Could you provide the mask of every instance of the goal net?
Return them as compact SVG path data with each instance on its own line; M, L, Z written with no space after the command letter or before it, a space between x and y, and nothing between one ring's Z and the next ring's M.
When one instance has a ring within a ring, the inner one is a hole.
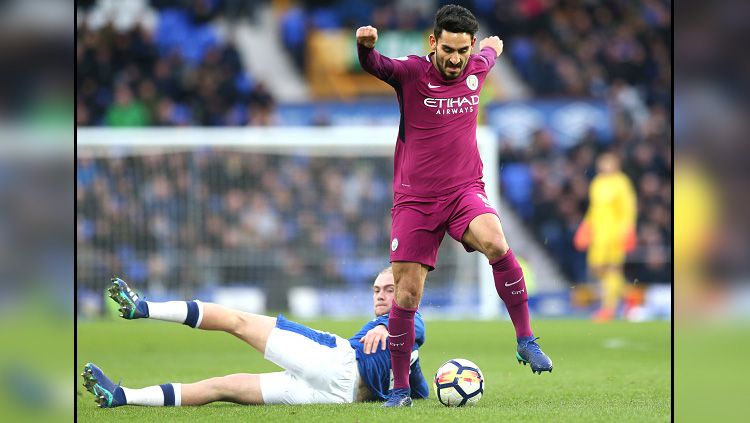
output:
M380 270L388 266L392 197L393 155L396 132L392 127L336 127L315 128L219 128L79 129L77 133L77 271L78 301L94 311L101 309L102 293L111 276L120 276L151 299L198 298L257 312L287 311L304 317L372 314L371 283ZM500 309L489 266L481 253L466 254L460 244L445 236L435 271L429 273L421 310L454 317L495 317ZM497 152L491 131L481 127L478 133L488 197L497 206Z

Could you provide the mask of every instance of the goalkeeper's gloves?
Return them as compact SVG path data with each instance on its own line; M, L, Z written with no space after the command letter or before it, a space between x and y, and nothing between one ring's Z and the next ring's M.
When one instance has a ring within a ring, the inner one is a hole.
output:
M636 231L634 227L630 227L625 233L624 238L624 247L626 252L629 253L633 252L636 248L637 244L637 240Z
M576 250L581 251L585 251L590 244L592 235L590 225L585 219L579 226L574 236L573 243Z

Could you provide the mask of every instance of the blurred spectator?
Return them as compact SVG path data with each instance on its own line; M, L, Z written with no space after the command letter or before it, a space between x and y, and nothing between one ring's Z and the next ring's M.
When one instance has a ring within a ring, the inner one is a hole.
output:
M282 42L292 57L295 64L300 71L303 71L305 67L305 59L308 19L303 8L299 6L293 6L282 15L280 23L281 37Z
M105 121L108 126L116 127L123 126L146 126L151 122L146 109L143 103L133 98L133 94L130 88L126 85L120 85L115 88L115 96L114 103L110 105L106 112Z
M538 96L588 96L602 98L606 92L602 87L615 84L628 107L642 110L644 105L658 104L668 110L671 103L671 17L669 0L612 1L592 2L577 0L545 1L537 0L473 1L494 10L490 13L481 15L486 23L481 27L488 33L499 34L508 48L509 57L520 74ZM633 110L638 118L644 114Z
M78 42L76 54L78 98L76 102L77 124L83 126L142 126L147 125L170 126L195 125L206 126L241 125L265 125L271 123L275 102L267 89L248 74L242 63L239 52L232 44L221 42L211 22L221 11L216 1L162 1L153 3L159 11L157 23L154 28L149 28L146 20L135 20L131 27L122 28L109 21L97 22L95 18L79 20L76 32ZM182 9L173 8L180 5L186 7Z
M625 107L629 108L635 119L645 119L643 108L658 105L668 111L671 106L671 0L611 0L594 2L583 0L448 0L418 1L396 0L331 0L325 1L301 0L284 11L280 19L281 37L288 52L300 66L304 61L304 42L309 32L341 29L346 30L369 24L378 28L385 34L394 31L431 31L435 13L440 6L449 3L459 4L472 10L480 20L480 28L484 34L497 34L504 40L507 51L503 56L508 58L535 96L581 96L604 98L608 95L607 87L615 85Z
M612 112L614 139L598 139L593 131L586 134L577 145L567 149L559 147L548 131L537 131L529 147L515 147L507 140L501 140L501 161L503 193L562 266L565 273L576 282L588 279L583 255L574 250L571 243L573 232L588 205L586 195L596 157L605 150L614 150L621 160L625 172L637 188L639 246L626 263L626 276L646 282L668 282L671 278L670 248L671 232L671 123L667 112L671 107L671 30L670 1L660 0L587 2L578 0L547 2L536 0L473 1L493 10L485 15L487 32L501 34L508 47L508 55L517 71L530 86L536 96L575 96L599 98L608 102Z
M584 255L574 250L572 243L574 232L588 205L587 193L589 181L593 176L593 166L597 156L608 148L607 144L600 140L591 132L578 144L566 150L556 147L554 141L543 131L538 131L529 147L514 147L505 142L500 152L501 180L503 192L535 234L540 242L546 246L561 265L565 273L575 282L588 280ZM629 280L637 279L644 282L670 282L670 252L672 235L671 194L671 164L662 152L668 151L669 135L660 132L659 136L645 138L633 137L622 139L618 137L612 143L617 149L624 171L633 182L638 195L638 247L626 263L626 274ZM524 190L529 193L526 201L514 201L516 191L527 179L530 183ZM516 176L520 172L530 172L528 177L520 178Z
M200 152L171 158L131 157L113 160L78 158L79 266L83 281L99 280L119 268L174 284L187 269L174 267L186 257L198 267L211 262L208 268L186 273L197 282L202 274L223 282L243 280L279 280L274 271L280 266L292 280L303 274L339 283L352 280L338 262L369 250L383 255L388 233L389 174L380 163L376 167L344 161L335 165L321 159ZM555 96L593 97L609 102L613 120L614 138L600 140L592 130L571 148L561 149L551 131L538 130L527 148L500 141L503 194L574 281L586 280L585 259L572 248L573 232L587 206L586 195L596 156L605 149L615 151L639 193L639 246L626 265L626 275L651 283L669 275L671 228L671 65L670 2L666 0L607 1L563 0L455 0L477 13L483 33L500 35L506 43L506 56L536 97ZM145 20L126 30L114 24L94 25L84 19L77 24L76 124L87 126L274 125L276 101L263 83L248 74L234 45L221 42L211 22L237 8L251 15L260 2L193 0L152 0L149 4L159 12L158 24L150 27ZM304 64L304 44L311 31L329 28L346 29L369 23L385 30L430 30L436 9L447 1L312 0L293 2L279 16L279 36L298 65ZM315 120L322 124L331 120L322 112ZM242 213L251 210L263 218L253 219ZM303 250L306 260L295 257Z
M202 150L197 152L115 158L94 158L82 153L77 160L77 215L79 284L83 287L97 286L113 274L122 274L152 292L167 289L196 289L208 284L257 284L283 294L289 285L312 283L321 286L343 286L360 283L370 276L372 264L387 261L388 231L383 230L390 215L389 182L393 164L388 158L346 159L263 155L230 151ZM284 303L273 303L283 309Z

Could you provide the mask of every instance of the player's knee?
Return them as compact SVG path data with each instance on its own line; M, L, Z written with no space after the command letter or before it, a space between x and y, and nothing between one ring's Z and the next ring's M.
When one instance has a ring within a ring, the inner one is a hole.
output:
M230 393L227 387L227 381L226 376L222 377L214 377L201 382L201 386L202 394L204 395L212 401L225 400L230 394Z
M226 376L213 378L212 381L211 388L215 397L219 400L234 402L239 402L239 398L241 397L241 392L238 392L238 386L237 381L234 375L228 375Z
M400 307L414 308L418 306L423 288L424 280L423 269L418 266L412 266L404 268L394 269L394 282L396 286L396 302Z
M415 308L418 306L420 299L420 292L415 289L402 289L397 292L396 299L397 304L401 307L410 308Z
M484 250L486 256L491 260L498 258L504 255L508 252L510 248L507 241L503 235L498 235L485 241L482 246Z
M409 308L414 308L418 305L421 295L421 287L419 281L414 278L401 278L399 282L396 285L396 302L399 306Z

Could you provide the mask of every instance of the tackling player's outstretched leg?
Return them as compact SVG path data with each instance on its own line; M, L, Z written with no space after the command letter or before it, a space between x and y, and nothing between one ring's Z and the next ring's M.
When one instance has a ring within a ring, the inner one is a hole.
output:
M107 377L101 369L92 363L87 363L81 376L84 380L83 386L95 396L95 402L102 408L112 408L127 405L150 406L169 406L202 405L217 401L226 401L249 405L263 403L259 378L258 374L236 374L212 378L189 384L179 383L168 383L136 389L128 388L116 385Z
M140 298L128 285L125 281L119 278L112 278L112 285L108 290L109 296L120 305L121 317L128 320L146 318L179 323L198 329L228 332L243 340L263 354L267 338L276 323L276 318L268 316L253 314L227 308L217 304L205 303L198 300L184 301L150 302ZM249 325L254 330L247 330Z
M243 373L211 378L192 383L169 383L136 389L115 385L100 368L90 363L85 366L82 374L84 385L102 409L127 405L160 406L202 405L217 401L226 401L241 404L276 404L347 403L389 398L392 373L386 344L388 335L387 324L395 289L391 267L379 272L373 283L372 292L374 319L367 321L363 327L349 339L312 329L287 319L282 315L275 317L254 314L228 308L217 304L194 301L149 302L142 299L122 279L114 278L108 291L111 298L120 305L121 316L128 320L149 318L181 323L200 329L226 332L239 338L263 354L264 358L282 367L286 371L258 374ZM425 335L424 324L420 314L411 315L415 346L409 354L412 362L407 371L411 387L408 399L399 401L400 405L409 405L412 398L428 398L429 388L420 367L418 348L424 343Z
M184 301L150 302L140 298L136 293L132 291L125 281L115 276L112 280L112 285L108 290L109 295L119 306L120 316L129 320L143 318L149 318L180 323L196 328L200 325L203 315L203 303L197 300L193 301Z
M91 363L86 363L84 370L81 374L84 380L83 386L95 396L95 400L100 407L105 408L117 407L126 404L123 388L115 384L95 365Z
M114 276L111 280L113 285L108 289L108 293L111 299L118 303L121 317L128 319L149 318L149 311L147 302L143 300L135 293L130 289L126 282Z

